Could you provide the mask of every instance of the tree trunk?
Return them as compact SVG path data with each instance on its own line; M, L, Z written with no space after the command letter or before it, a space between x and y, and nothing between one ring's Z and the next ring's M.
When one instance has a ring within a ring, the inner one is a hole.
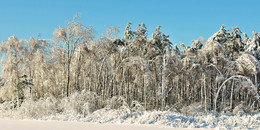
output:
M205 97L204 100L205 110L207 113L207 96L206 92L207 94L206 89L206 78L205 74L203 74L204 80L204 93Z
M232 103L233 99L233 93L234 85L234 81L232 81L232 85L230 99L230 111L232 111L233 107L233 101Z
M69 68L70 64L68 64L67 73L67 98L69 96L69 92L70 80L70 66Z
M164 111L165 104L166 92L166 55L164 55L163 58L163 64L162 79L162 106L161 106Z

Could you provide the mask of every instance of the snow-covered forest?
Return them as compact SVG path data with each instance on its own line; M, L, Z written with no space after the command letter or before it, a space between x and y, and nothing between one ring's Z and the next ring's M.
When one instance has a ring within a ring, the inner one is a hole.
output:
M204 116L225 114L231 116L255 115L253 121L249 122L247 128L259 128L260 124L259 110L260 106L260 72L260 33L253 31L251 39L237 27L228 29L223 25L207 40L202 37L192 41L192 45L186 46L183 42L179 45L172 43L169 39L169 35L162 33L159 25L149 39L146 24L137 24L127 23L124 32L124 37L116 37L119 32L119 27L111 27L107 29L105 34L99 37L95 37L96 32L92 26L86 26L80 21L80 17L76 16L64 27L59 27L54 30L52 39L41 39L35 36L28 39L19 39L15 35L0 43L0 50L3 56L1 61L2 65L2 73L0 91L0 111L3 117L44 119L48 117L52 119L60 119L59 115L67 115L77 119L83 119L100 122L113 122L114 117L109 117L104 114L120 115L120 119L128 119L129 115L136 117L128 123L145 119L140 117L166 114L169 120L176 119L166 112L173 112L183 114L183 119L179 116L181 120L193 123L197 116ZM217 127L213 123L210 127ZM147 124L151 121L142 121ZM104 115L97 114L99 112Z

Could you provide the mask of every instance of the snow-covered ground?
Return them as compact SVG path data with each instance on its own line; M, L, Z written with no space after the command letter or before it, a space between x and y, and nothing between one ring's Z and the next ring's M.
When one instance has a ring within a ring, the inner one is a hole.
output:
M173 129L174 128L170 127L155 125L151 125L123 124L106 124L88 123L84 122L66 121L49 121L29 120L18 120L4 119L0 119L0 129L3 130L173 130ZM174 130L188 130L190 129L180 128L175 128Z
M195 129L193 128L212 129L245 129L260 130L260 112L257 111L253 113L247 113L241 108L237 107L231 112L227 111L219 113L215 113L214 111L209 111L205 112L203 107L199 104L190 105L178 110L174 108L170 108L164 111L155 110L151 111L146 111L140 104L136 103L134 107L130 107L125 103L122 104L115 108L112 103L104 108L96 110L92 110L93 106L84 100L74 99L74 98L63 100L57 100L54 98L48 98L45 100L36 101L30 100L25 101L21 106L15 108L12 102L7 102L0 104L0 121L0 129L5 127L10 127L17 122L17 126L29 128L34 126L25 126L28 124L40 124L35 126L44 128L53 126L53 129L61 125L58 129L74 129L73 126L78 127L95 127L95 123L100 128L112 127L110 128L117 127L126 130L125 127L131 127L131 128L137 127L135 130L140 127L151 127L151 129L159 127L182 128ZM69 124L73 123L66 128L64 124ZM42 121L48 124L47 126L43 125ZM7 118L13 120L2 120ZM14 121L16 120L23 120L21 121ZM80 125L75 125L73 124L82 124Z
M192 129L196 128L211 129L211 128L216 129L260 129L260 113L252 116L246 115L239 116L239 115L232 116L226 115L217 116L211 113L207 115L187 116L173 112L169 111L148 111L138 112L119 110L112 110L102 109L94 112L90 114L85 117L79 114L61 114L46 116L39 118L34 118L24 117L23 120L18 121L16 120L0 120L0 124L1 128L7 128L13 129L11 124L18 124L15 126L20 126L23 128L30 128L34 129L39 127L43 129L72 129L81 129L90 128L94 127L102 129L117 127L118 129L122 129L126 130L128 129L137 128L134 130L140 130L147 127L152 127L148 129L162 129L166 127L169 128L185 128ZM13 115L12 119L20 119L14 115Z

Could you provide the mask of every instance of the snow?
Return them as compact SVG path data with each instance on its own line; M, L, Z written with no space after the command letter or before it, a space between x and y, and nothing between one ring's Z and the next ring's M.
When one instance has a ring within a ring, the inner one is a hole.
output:
M64 113L46 116L39 118L24 118L31 120L37 119L39 122L46 121L49 127L48 121L51 127L52 121L60 121L69 122L68 124L72 123L71 126L78 124L82 125L78 127L85 127L83 123L90 124L103 124L100 126L114 127L112 126L118 125L123 127L125 126L121 124L127 124L127 126L134 126L138 125L145 126L160 127L183 128L203 128L210 129L208 128L227 129L260 129L260 113L253 115L254 116L248 115L238 115L232 116L224 114L220 116L218 116L213 113L208 113L207 115L195 116L187 116L179 113L168 111L135 111L124 109L119 110L109 109L111 110L105 109L100 109L90 114L85 117L80 114L74 114ZM13 113L12 112L14 118L17 119L18 116ZM67 129L72 128L70 127L66 127ZM63 127L62 123L59 124ZM52 124L55 125L55 123Z
M233 113L228 111L219 113L212 111L205 112L203 106L197 104L186 106L179 110L172 108L165 111L153 110L155 111L146 111L141 104L136 103L135 107L130 107L123 101L121 103L115 103L120 106L116 106L113 103L120 101L113 101L105 108L94 110L94 105L89 103L96 97L84 96L78 93L66 99L58 100L53 97L49 97L46 99L35 101L28 99L19 107L14 107L14 103L10 102L0 103L0 123L7 124L9 123L2 119L6 118L15 120L10 120L11 124L16 124L21 125L26 128L31 127L37 129L33 126L28 126L27 123L31 124L45 121L46 125L52 127L53 122L53 128L56 129L56 124L62 125L58 129L63 129L63 122L70 124L69 126L64 128L64 129L69 128L68 129L77 124L81 127L89 127L85 125L90 124L89 128L93 125L99 124L100 128L106 127L110 127L112 128L118 125L121 127L136 126L137 128L141 127L151 126L152 128L157 127L186 128L194 129L192 128L219 129L260 129L260 112L250 113L243 112L243 109L238 108L237 112L233 111ZM24 119L21 121L17 121L17 119ZM82 93L89 95L92 93ZM0 129L4 127L0 124ZM43 125L35 125L40 127ZM43 129L47 127L44 125ZM15 129L14 127L9 129ZM58 121L61 122L54 123ZM8 125L6 127L12 126Z
M74 130L84 130L88 129L93 130L109 130L107 129L116 130L148 130L146 129L153 130L172 130L172 128L168 127L164 127L156 125L142 125L122 124L100 124L92 123L78 122L68 121L70 122L60 121L48 121L28 120L16 120L4 119L0 119L0 129L3 130L37 130ZM186 129L176 128L176 130L189 130L187 129Z

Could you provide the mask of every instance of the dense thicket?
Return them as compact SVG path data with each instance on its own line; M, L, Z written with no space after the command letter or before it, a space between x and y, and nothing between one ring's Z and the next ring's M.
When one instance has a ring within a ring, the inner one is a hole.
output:
M95 104L95 109L99 109L111 104L111 100L123 100L132 108L138 101L147 110L164 110L173 107L179 108L194 103L199 103L203 105L205 110L215 110L219 111L226 110L233 110L236 106L241 105L248 110L259 110L260 103L259 94L260 93L259 84L260 79L259 72L260 66L259 62L260 58L260 33L253 32L253 38L248 38L246 34L242 34L239 28L233 28L227 31L223 25L219 31L212 36L206 41L205 39L193 40L191 46L186 46L181 42L182 49L178 49L177 45L173 45L169 40L169 36L160 31L159 25L149 40L145 24L139 24L135 30L131 30L131 22L128 23L124 32L124 38L117 38L115 34L119 33L119 29L115 27L108 28L106 34L95 40L94 41L95 30L90 26L84 26L77 17L69 21L67 27L60 27L56 28L53 34L53 39L47 40L43 40L31 37L29 40L24 39L20 40L15 36L10 36L7 41L2 41L0 48L3 54L2 63L2 78L3 82L0 92L0 102L15 101L15 107L20 107L24 100L29 98L34 100L45 99L52 96L58 99L62 99L67 97L76 92L91 92L93 96L98 97L97 100L91 100L90 104Z

